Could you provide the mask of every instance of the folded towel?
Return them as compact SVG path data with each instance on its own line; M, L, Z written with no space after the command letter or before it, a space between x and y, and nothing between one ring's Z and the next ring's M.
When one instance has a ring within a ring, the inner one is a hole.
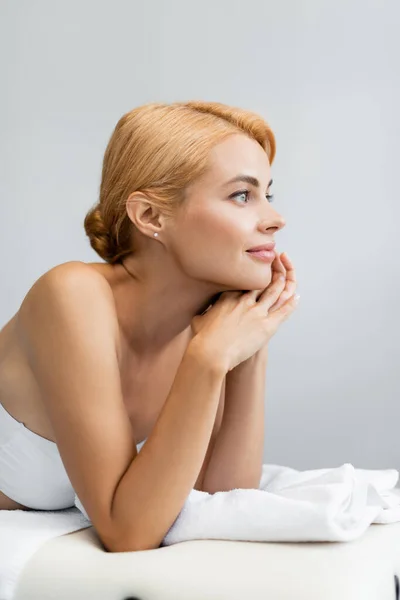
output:
M194 539L213 539L272 542L350 541L362 535L371 523L387 524L400 521L400 488L394 488L400 476L396 469L376 470L355 469L351 464L347 463L340 467L300 471L287 467L264 463L259 489L240 489L212 494L196 490L192 490L177 518L162 542L163 546Z
M263 464L259 489L239 489L211 494L192 489L187 498L182 509L161 543L161 547L192 539L212 539L275 542L349 541L361 536L372 523L387 524L400 521L400 488L395 487L400 474L396 469L376 470L357 469L348 463L339 467L301 471L287 467L271 464ZM11 600L20 574L25 564L46 540L93 525L79 500L75 495L75 507L57 511L12 511L0 510L0 600Z

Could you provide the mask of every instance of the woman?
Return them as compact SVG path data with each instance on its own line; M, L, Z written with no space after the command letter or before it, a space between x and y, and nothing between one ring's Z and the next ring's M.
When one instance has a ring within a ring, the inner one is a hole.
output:
M295 278L290 262L271 251L263 256L249 250L260 245L274 246L274 235L286 222L270 205L270 167L275 155L275 137L267 124L256 114L217 103L146 104L125 114L118 122L105 151L99 201L86 216L84 226L92 247L105 262L89 263L74 261L58 265L41 276L27 293L17 313L0 331L0 509L53 510L75 505L75 493L107 550L118 551L157 547L179 513L191 488L203 489L203 480L224 411L224 385L226 373L261 350L294 308ZM149 440L138 455L136 445ZM272 275L284 274L282 281Z

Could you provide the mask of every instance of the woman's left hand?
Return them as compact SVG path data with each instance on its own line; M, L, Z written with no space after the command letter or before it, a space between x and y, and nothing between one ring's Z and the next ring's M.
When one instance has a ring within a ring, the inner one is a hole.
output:
M284 251L282 254L276 253L275 257L271 265L272 276L270 282L266 288L257 290L257 300L261 293L266 289L272 284L273 284L280 275L284 276L286 280L285 286L277 301L271 306L268 312L270 314L278 310L295 294L297 286L297 282L295 270L292 263ZM213 303L212 302L202 314L208 311L212 307ZM243 290L243 294L249 291L247 290Z
M297 285L296 273L292 263L289 258L285 253L280 254L276 252L276 256L271 265L272 273L270 285L281 275L284 275L286 279L286 285L276 302L271 307L268 311L269 314L278 310L295 294Z

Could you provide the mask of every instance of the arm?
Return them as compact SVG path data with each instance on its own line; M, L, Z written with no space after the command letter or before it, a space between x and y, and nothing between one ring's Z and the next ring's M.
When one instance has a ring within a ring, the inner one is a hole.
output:
M39 387L54 430L58 448L70 480L106 549L112 552L132 551L157 548L176 519L196 481L204 459L215 421L222 382L227 369L210 358L193 339L186 350L165 403L147 442L138 455L122 394L116 343L118 336L118 327L111 290L102 276L83 264L72 263L56 267L37 282L25 299L19 311L18 333Z
M221 426L224 411L225 393L226 378L224 378L222 385L219 403L215 421L213 429L207 451L202 467L195 485L194 489L201 491L208 491L204 489L204 478L212 455L216 440L218 436Z
M225 375L224 368L203 353L202 349L193 339L189 344L177 371L172 387L155 425L142 450L128 467L117 487L113 500L111 519L118 534L115 539L114 550L118 552L157 548L178 516L187 498L194 486L202 465L215 421L222 382Z
M213 447L213 451L204 478L203 489L208 492L227 491L238 488L246 489L251 488L258 489L262 473L264 436L264 399L266 378L267 352L267 347L230 371L226 376L225 406L221 425Z
M266 345L250 358L228 372L224 383L219 410L219 416L214 427L212 437L203 466L205 472L200 488L210 493L237 488L258 488L262 473L262 463L264 432L264 411L265 379L268 356L268 346ZM269 312L277 311L296 290L296 274L291 262L285 253L277 256L276 261L273 265L273 270L285 275L287 280L286 286L278 300ZM221 423L221 408L224 417ZM224 393L224 386L226 399L222 400ZM283 264L281 258L285 259Z

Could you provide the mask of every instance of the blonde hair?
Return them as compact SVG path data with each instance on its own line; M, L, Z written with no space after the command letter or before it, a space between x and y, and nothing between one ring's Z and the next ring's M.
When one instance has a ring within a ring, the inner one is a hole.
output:
M185 199L185 189L195 179L203 174L209 166L209 152L217 144L233 133L244 133L258 142L266 152L271 165L275 157L276 147L274 134L262 117L255 113L216 102L191 101L183 103L176 102L171 104L151 103L138 107L123 115L117 123L106 148L103 161L99 200L88 212L84 221L84 227L92 248L108 263L116 263L132 252L132 222L126 212L126 201L133 192L140 191L169 218Z

